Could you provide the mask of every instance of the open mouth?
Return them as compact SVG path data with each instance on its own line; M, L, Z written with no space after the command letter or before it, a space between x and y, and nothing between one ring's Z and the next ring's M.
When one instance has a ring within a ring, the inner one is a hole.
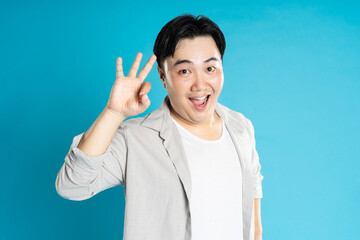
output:
M192 103L197 109L202 110L207 104L208 100L210 96L210 94L199 98L189 98L189 99Z

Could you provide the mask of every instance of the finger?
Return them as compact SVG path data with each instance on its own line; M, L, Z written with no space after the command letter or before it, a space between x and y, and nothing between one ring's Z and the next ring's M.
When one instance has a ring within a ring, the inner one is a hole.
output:
M147 94L150 90L151 88L151 83L147 81L145 82L143 82L139 92L140 97Z
M122 58L120 57L117 58L116 73L116 78L122 77L124 76L123 71L122 62Z
M154 64L156 60L156 56L154 55L152 55L148 61L139 74L138 77L139 78L143 81L146 78Z
M142 53L140 52L138 52L131 68L130 69L128 76L131 77L135 78L141 61L142 55Z

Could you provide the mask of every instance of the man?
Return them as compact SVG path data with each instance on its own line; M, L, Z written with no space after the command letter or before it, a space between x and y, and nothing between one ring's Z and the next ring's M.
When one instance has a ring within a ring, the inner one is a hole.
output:
M154 47L154 53L140 73L136 76L142 56L139 52L128 74L124 77L121 58L117 58L117 77L111 91L107 105L88 131L75 137L56 180L56 190L62 197L73 200L82 200L87 199L108 188L120 185L124 186L126 200L124 230L124 239L186 239L190 240L211 239L262 239L262 232L260 210L260 199L262 195L260 166L255 146L254 130L251 122L240 113L231 110L217 102L224 80L222 61L225 48L225 38L217 25L205 16L182 15L172 20L164 26L158 35ZM157 59L160 78L168 93L159 109L143 117L134 118L124 121L127 117L135 116L145 111L151 103L147 95L151 87L150 82L143 82Z

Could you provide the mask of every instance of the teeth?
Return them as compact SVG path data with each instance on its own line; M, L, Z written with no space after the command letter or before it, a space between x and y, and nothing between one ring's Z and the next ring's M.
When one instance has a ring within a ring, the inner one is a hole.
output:
M204 106L206 104L207 100L208 99L206 99L203 104L199 105L202 106Z
M192 98L194 99L201 100L207 97L207 96L207 95L200 98Z

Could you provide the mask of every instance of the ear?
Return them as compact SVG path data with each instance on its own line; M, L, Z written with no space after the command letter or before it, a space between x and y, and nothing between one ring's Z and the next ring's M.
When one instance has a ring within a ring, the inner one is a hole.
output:
M166 88L165 81L165 75L162 69L158 66L157 67L157 71L158 69L159 76L163 84L163 87Z

